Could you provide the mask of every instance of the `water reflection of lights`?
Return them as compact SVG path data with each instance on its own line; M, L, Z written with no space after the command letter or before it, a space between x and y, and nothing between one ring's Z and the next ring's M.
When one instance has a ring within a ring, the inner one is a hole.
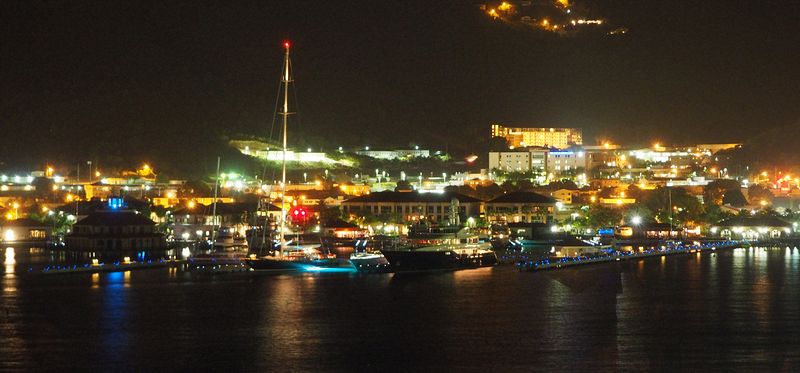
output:
M5 275L10 275L15 273L15 267L16 263L15 254L15 249L11 247L5 248L5 254L4 261L5 269L4 271Z
M492 272L494 269L494 267L483 267L474 269L454 271L453 274L454 279L459 281L468 280L482 280L492 276Z
M100 287L100 274L98 273L93 273L91 279L92 277L92 289L96 289Z

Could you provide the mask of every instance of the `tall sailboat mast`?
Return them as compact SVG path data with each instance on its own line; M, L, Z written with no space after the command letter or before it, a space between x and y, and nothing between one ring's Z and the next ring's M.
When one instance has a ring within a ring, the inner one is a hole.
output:
M282 252L285 247L285 234L287 213L285 203L286 181L287 134L288 124L288 115L290 114L288 110L288 87L291 80L290 71L290 42L285 40L284 45L285 50L284 63L284 70L282 76L282 81L284 86L283 107L282 115L283 119L283 153L281 191L281 220L279 236L280 238L280 245L279 256L282 256Z

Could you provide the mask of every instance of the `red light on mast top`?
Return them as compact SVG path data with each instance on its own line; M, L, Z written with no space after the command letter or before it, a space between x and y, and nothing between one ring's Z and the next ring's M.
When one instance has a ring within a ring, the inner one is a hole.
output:
M288 41L284 41L283 45L285 49L289 49L290 47L290 42Z

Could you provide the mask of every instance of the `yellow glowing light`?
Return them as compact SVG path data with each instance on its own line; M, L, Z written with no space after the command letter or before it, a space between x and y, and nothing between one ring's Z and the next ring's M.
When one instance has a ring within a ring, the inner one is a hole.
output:
M500 17L495 9L491 9L488 11L488 15L494 18Z
M42 207L42 212L45 213L49 211L49 208L45 206Z
M761 200L760 203L761 206L765 206L769 203L765 200Z
M507 2L503 2L498 6L498 10L503 11L507 11L511 10L513 6L509 3Z
M763 171L761 174L761 176L765 177L769 176L768 175L767 171Z
M100 177L101 175L102 174L98 171L95 172L95 177Z
M556 3L561 6L565 8L568 8L569 6L569 0L556 0Z
M19 203L15 202L12 205L13 208L18 209L20 207Z
M150 166L148 164L144 164L142 167L142 168L144 171L148 171L150 170Z
M7 220L13 220L13 213L9 212L5 215L5 216Z
M542 26L544 27L548 27L549 23L550 22L546 19L542 20Z
M717 173L717 169L715 168L711 168L709 171L712 173Z
M7 241L14 241L16 238L16 236L13 230L9 229L7 229L4 233L4 240Z
M195 201L189 201L188 204L188 208L192 209L192 207L193 209L196 205Z
M66 196L66 200L70 202L74 200L74 196L71 194L67 194Z

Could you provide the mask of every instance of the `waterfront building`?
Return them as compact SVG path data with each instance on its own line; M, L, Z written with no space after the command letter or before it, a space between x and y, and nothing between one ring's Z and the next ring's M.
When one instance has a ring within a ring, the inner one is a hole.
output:
M422 220L457 224L461 222L465 222L467 218L480 215L482 201L472 197L453 192L431 192L409 191L404 192L382 191L349 199L343 202L342 206L345 213L356 216L381 216L396 222L406 222Z
M782 238L791 235L793 231L792 224L776 217L767 216L763 217L757 216L738 216L724 220L710 228L711 235L723 238L734 239L769 239Z
M67 234L64 239L68 248L93 251L115 250L120 251L147 250L162 249L166 247L164 235L155 231L155 222L134 210L126 210L121 198L113 198L109 200L107 208L103 210L94 211L84 218L79 220L73 225L71 233Z
M549 223L553 221L557 201L554 198L533 192L518 191L504 194L496 198L485 203L486 216L490 222L530 222Z
M107 210L108 206L108 202L115 198L104 200L97 198L86 201L73 201L60 206L53 209L54 212L64 214L68 216L71 215L77 220L83 219L94 212ZM148 207L148 203L138 199L126 196L121 198L122 202L128 209L137 210L146 210ZM119 196L114 200L120 200Z
M551 147L562 149L567 148L572 145L578 145L582 144L582 130L578 128L556 128L552 127L546 128L535 128L507 127L497 124L491 124L491 133L492 137L500 137L505 138L509 145L514 148L530 146Z
M339 239L354 239L363 238L368 235L368 230L360 227L356 224L339 219L335 219L331 221L322 223L321 230L324 236Z
M51 226L40 221L28 218L21 218L19 219L9 220L3 221L0 225L0 232L2 232L2 236L0 236L0 242L7 245L12 244L24 244L43 243L49 241L52 235L52 226Z
M231 228L243 236L251 224L264 222L264 217L275 220L280 216L281 208L270 204L266 210L258 211L258 203L232 202L234 203L217 203L215 216L213 203L208 205L198 204L189 204L173 211L174 223L173 234L176 239L189 240L195 240L210 239L215 228L222 226Z

